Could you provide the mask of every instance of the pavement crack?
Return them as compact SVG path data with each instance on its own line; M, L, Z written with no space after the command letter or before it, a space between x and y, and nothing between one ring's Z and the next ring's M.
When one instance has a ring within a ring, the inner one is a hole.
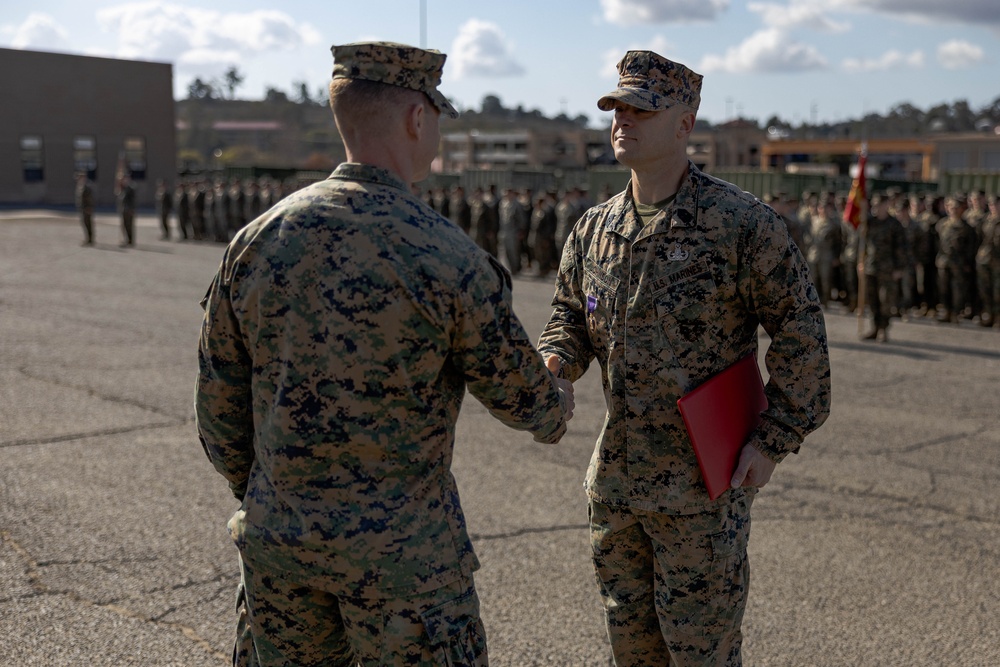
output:
M17 369L19 373L30 379L60 387L85 392L90 396L105 401L138 408L164 417L178 417L175 415L167 412L156 406L148 405L140 401L101 392L92 387L79 385L59 379L31 373L25 366Z
M589 530L589 525L583 524L577 525L565 525L545 527L525 528L505 533L489 534L482 534L470 533L471 539L488 541L487 540L507 539L518 537L529 534L543 534L571 530Z
M41 572L42 563L35 560L26 548L13 539L9 531L0 531L0 544L7 544L23 561L25 574L32 592L16 599L27 599L45 596L63 596L77 603L109 611L123 618L164 627L178 632L218 660L224 660L230 657L214 648L209 641L202 637L192 628L180 623L164 621L164 617L175 611L174 606L153 617L140 613L118 603L100 603L89 599L74 590L58 590L52 589L42 581Z
M865 456L888 456L912 453L926 448L950 443L976 437L994 427L994 424L983 424L978 428L971 432L965 432L948 434L928 440L915 443L905 447L899 448L886 448L870 450L862 453Z
M992 516L984 516L950 507L944 504L925 502L916 497L876 491L874 485L864 488L853 488L841 485L825 485L815 480L802 480L788 486L787 492L794 491L819 494L828 498L846 497L868 501L877 501L881 503L890 503L913 510L917 509L933 511L959 520L987 525L1000 525L1000 518ZM855 513L847 513L852 517L868 516L875 519L877 515L862 515ZM839 511L826 504L827 513ZM812 502L809 506L816 507Z
M69 442L97 437L109 436L133 432L173 427L188 423L193 423L193 418L178 419L167 422L156 422L148 424L128 426L77 433L65 434L57 436L21 439L5 442L0 442L0 448Z

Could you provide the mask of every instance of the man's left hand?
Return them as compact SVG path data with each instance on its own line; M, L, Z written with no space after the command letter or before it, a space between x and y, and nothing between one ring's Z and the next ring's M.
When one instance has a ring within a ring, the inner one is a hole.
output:
M768 482L777 464L765 456L757 449L748 443L742 448L738 465L731 480L731 488L738 488L742 486L761 488Z

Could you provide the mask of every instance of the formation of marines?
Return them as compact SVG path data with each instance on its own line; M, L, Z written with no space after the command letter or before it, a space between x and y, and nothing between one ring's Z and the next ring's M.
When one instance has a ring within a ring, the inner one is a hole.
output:
M782 215L794 240L809 261L811 273L824 307L837 303L854 313L859 305L872 309L872 299L863 294L859 300L859 272L881 282L880 315L883 307L888 318L932 318L945 324L969 320L985 327L1000 327L1000 212L997 193L977 191L947 195L908 193L893 190L872 194L867 222L856 229L843 220L846 197L828 193L803 193L801 201L778 194L764 198ZM865 336L874 339L886 323L880 321Z

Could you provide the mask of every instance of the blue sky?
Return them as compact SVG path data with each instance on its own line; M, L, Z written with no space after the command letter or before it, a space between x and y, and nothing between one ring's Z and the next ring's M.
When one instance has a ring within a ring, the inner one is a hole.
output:
M908 102L923 109L964 99L976 110L1000 97L1000 0L506 0L494 3L457 0L344 0L261 2L257 0L203 2L149 0L144 2L37 0L31 3L0 0L0 46L174 63L175 94L182 98L193 78L212 79L234 65L247 77L236 96L260 99L268 86L291 92L293 82L305 81L312 92L326 86L331 68L330 44L381 39L423 45L448 53L442 90L461 108L479 108L484 95L496 94L506 106L588 116L595 127L607 123L607 115L597 110L595 101L616 84L615 62L630 48L652 49L705 75L700 116L716 124L740 116L765 121L774 114L792 123L846 120ZM421 5L426 7L425 31L421 29Z

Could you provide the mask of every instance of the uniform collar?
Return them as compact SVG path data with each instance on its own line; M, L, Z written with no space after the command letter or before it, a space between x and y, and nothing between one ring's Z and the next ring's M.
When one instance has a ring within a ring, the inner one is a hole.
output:
M674 200L666 209L656 216L648 224L643 225L634 205L630 180L624 191L618 195L607 218L606 229L633 241L655 234L668 232L670 229L694 227L697 219L696 213L700 190L699 182L697 177L700 173L695 165L689 161L687 177L683 180Z
M366 164L345 162L338 165L329 178L334 179L360 181L365 181L389 187L394 187L409 193L409 187L396 175L386 169Z

